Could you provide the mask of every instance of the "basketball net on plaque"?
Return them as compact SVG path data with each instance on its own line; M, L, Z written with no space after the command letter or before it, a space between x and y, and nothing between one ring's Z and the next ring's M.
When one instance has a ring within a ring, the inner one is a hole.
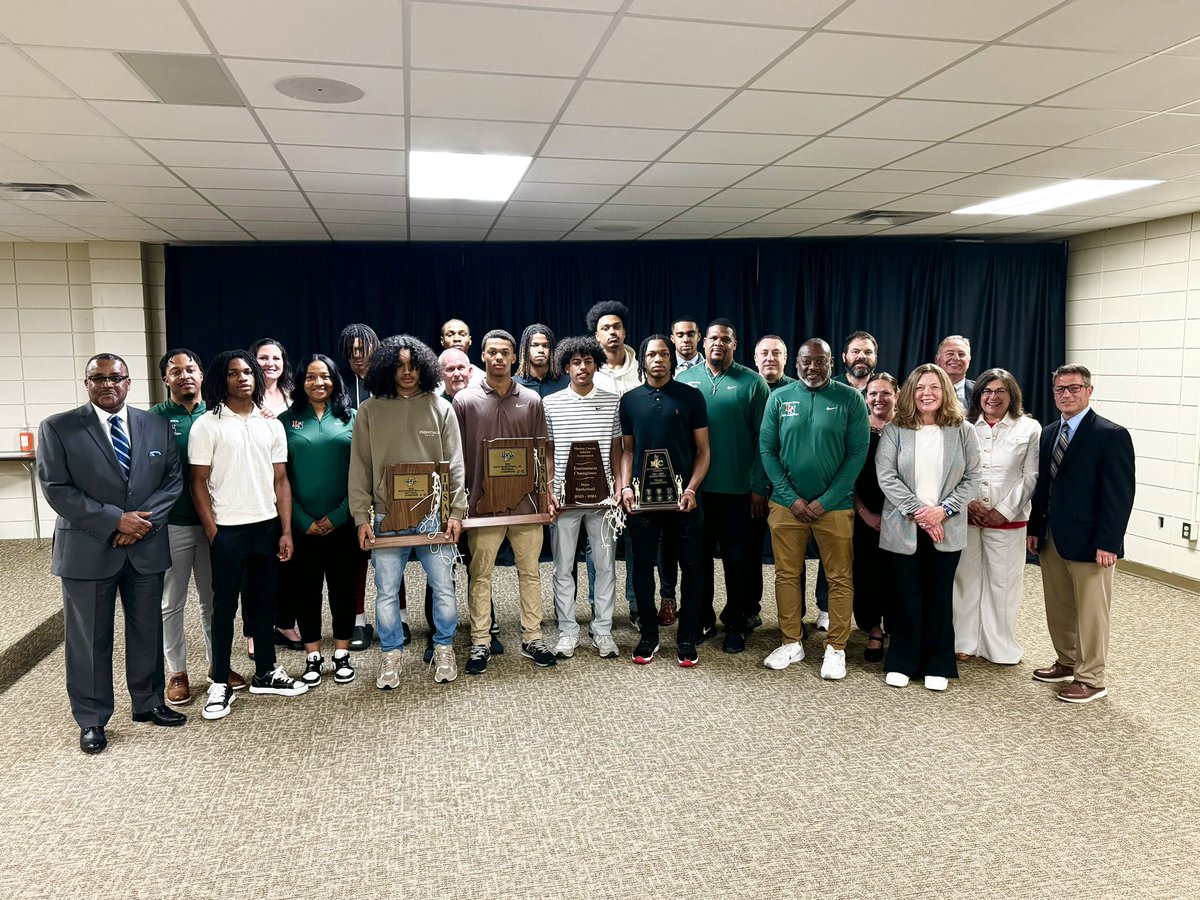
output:
M547 440L543 438L499 438L483 441L484 466L480 492L474 514L464 521L464 528L549 523L549 484L547 476ZM523 507L535 512L516 512Z
M385 470L385 490L387 499L384 518L379 527L380 532L407 531L418 528L418 533L405 535L377 535L373 546L381 548L411 546L449 542L445 535L450 509L449 462L423 462L386 465Z
M675 474L668 451L664 449L649 449L644 452L640 479L636 477L632 478L631 486L634 492L634 506L632 512L636 514L642 512L679 511L679 505L683 492L682 478Z

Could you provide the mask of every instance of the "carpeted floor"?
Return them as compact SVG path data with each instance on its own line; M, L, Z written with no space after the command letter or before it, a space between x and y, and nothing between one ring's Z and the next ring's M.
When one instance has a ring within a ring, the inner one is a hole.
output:
M1082 707L1056 702L1051 687L1030 682L1030 670L1051 660L1037 570L1029 568L1020 629L1027 660L1009 669L972 661L945 694L884 686L879 666L862 662L863 636L855 634L848 679L838 684L819 680L820 636L809 637L807 661L782 673L765 670L761 658L778 644L772 594L746 654L730 657L705 644L696 671L675 667L673 634L664 639L664 656L647 668L628 662L634 636L624 616L616 633L625 657L605 662L588 645L554 669L538 670L518 656L514 570L500 569L496 591L508 654L494 659L487 675L437 687L419 661L425 626L418 611L401 690L384 694L373 686L379 649L357 655L360 677L349 687L327 683L298 699L240 696L227 720L204 722L194 701L182 730L132 725L120 675L108 751L94 758L81 755L62 684L61 647L0 695L0 895L7 897L627 898L631 897L864 898L1192 898L1200 895L1200 725L1193 688L1200 673L1193 648L1200 626L1197 596L1118 574L1107 699ZM190 612L192 674L204 673L196 617ZM6 556L5 605L19 594ZM420 569L410 565L410 596L420 596ZM547 636L555 636L545 565ZM283 660L298 673L302 654L285 651ZM45 569L41 591L57 589Z

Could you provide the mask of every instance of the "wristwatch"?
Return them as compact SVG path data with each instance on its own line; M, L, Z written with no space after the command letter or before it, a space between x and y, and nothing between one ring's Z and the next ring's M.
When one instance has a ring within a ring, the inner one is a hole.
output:
M948 503L944 502L940 504L948 519L956 515L956 512Z

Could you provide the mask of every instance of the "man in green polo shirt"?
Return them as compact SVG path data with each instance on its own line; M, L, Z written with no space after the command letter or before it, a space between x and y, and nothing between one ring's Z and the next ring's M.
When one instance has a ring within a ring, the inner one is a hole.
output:
M161 375L171 398L154 406L149 411L170 421L178 446L184 489L168 515L168 533L172 562L165 575L162 598L164 649L167 674L165 697L169 703L177 705L190 703L191 693L187 667L184 610L189 584L194 574L210 672L212 658L211 629L213 610L213 594L209 544L192 498L187 450L188 438L192 424L208 410L201 396L203 380L202 366L197 355L189 349L172 349L159 361ZM230 686L237 691L246 687L241 674L230 671Z
M731 321L718 317L707 326L704 343L705 363L677 374L677 380L698 390L705 398L709 427L711 462L702 487L702 505L705 511L701 562L704 575L704 599L700 608L700 642L717 634L714 604L714 555L719 544L725 578L726 604L720 616L727 629L722 648L726 653L739 653L745 649L748 616L745 569L753 513L766 507L769 486L758 450L759 427L770 391L764 379L753 370L733 361L737 346L736 331Z

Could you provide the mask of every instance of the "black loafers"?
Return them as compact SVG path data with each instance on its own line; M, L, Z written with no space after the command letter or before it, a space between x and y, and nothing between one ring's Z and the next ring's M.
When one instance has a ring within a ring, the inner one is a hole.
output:
M97 754L103 751L107 745L107 740L103 726L89 726L81 729L79 742L81 751L87 754Z
M147 712L137 713L132 714L133 721L139 723L151 723L158 726L175 727L185 725L187 717L165 705L160 705Z

